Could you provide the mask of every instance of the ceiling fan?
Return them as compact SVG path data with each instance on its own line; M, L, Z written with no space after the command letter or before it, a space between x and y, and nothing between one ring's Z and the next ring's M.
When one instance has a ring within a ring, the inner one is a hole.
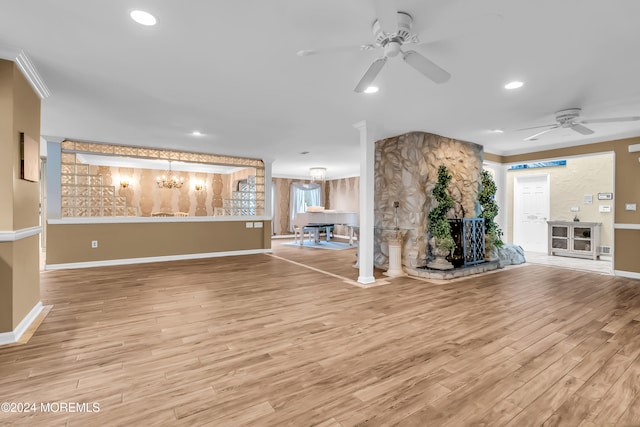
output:
M556 129L563 128L567 128L583 135L589 135L595 132L591 129L583 125L585 124L598 123L609 123L635 121L640 120L640 116L592 119L584 119L580 118L581 108L571 108L558 111L555 114L556 124L552 124L520 129L518 131L535 129L547 127L548 129L538 132L524 139L524 141L535 141L540 136Z
M420 43L416 33L412 31L413 19L408 13L397 11L394 0L374 0L377 19L373 22L372 29L375 40L373 44L360 45L360 50L369 50L381 48L383 52L382 56L373 61L353 91L360 93L372 85L375 79L382 69L388 59L401 55L404 62L437 84L446 83L452 76L445 70L415 50L403 50L402 47L408 44ZM300 56L306 56L330 49L313 49L296 52Z

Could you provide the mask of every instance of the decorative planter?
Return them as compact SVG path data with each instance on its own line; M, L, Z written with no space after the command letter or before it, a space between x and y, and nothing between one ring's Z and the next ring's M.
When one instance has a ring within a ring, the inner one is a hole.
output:
M434 259L427 263L427 267L432 269L443 270L449 270L454 268L454 265L447 261L446 256L450 254L450 249L446 247L438 246L433 237L430 242L432 253L435 257Z

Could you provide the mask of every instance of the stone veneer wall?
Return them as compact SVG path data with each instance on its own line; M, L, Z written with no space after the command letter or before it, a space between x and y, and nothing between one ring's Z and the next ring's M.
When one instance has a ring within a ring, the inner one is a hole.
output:
M428 229L428 214L435 202L432 198L432 191L437 179L437 170L440 165L445 165L453 177L449 189L454 202L454 207L450 212L450 218L475 217L481 170L483 159L483 149L480 145L422 132L412 132L376 142L375 153L374 227L374 264L378 267L388 266L388 250L382 229L394 227L394 213L393 202L398 200L398 228L407 229L402 252L403 265L414 267L425 266L427 257Z

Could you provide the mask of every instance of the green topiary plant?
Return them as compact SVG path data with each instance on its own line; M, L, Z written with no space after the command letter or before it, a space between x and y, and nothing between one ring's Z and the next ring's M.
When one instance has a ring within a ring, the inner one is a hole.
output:
M495 195L497 188L495 183L491 175L488 171L484 170L481 173L481 189L478 195L478 201L482 209L479 217L484 218L485 228L485 234L487 237L486 251L489 252L493 246L500 247L504 244L501 239L503 234L498 225L494 220L498 214L499 208L495 201Z
M450 225L448 221L447 214L453 205L453 201L447 192L447 188L452 178L447 169L444 165L440 165L438 169L438 179L433 191L433 197L437 200L437 205L428 213L429 227L431 234L434 239L436 248L445 249L450 253L455 249L456 245L451 233Z

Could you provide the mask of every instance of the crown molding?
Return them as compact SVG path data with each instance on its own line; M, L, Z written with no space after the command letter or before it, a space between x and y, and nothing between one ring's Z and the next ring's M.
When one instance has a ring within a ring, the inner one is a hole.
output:
M10 60L16 63L18 67L27 80L41 99L46 99L52 94L41 77L35 66L24 50L4 47L0 47L0 58Z

